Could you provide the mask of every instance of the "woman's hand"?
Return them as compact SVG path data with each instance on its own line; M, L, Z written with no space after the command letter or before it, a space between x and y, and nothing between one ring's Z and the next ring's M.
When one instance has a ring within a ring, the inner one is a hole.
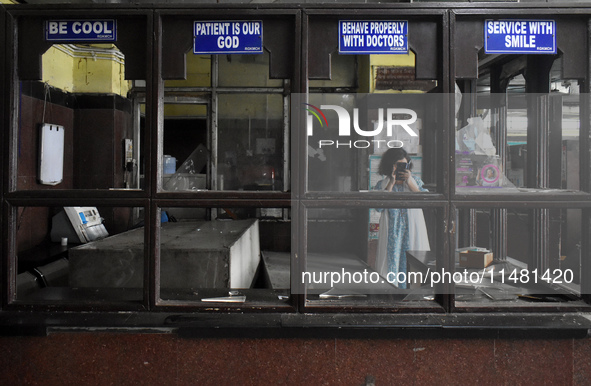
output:
M412 192L419 192L420 190L414 178L412 178L412 174L410 170L407 170L399 172L402 178L401 180L396 180L396 172L394 171L392 175L388 176L388 182L385 188L388 191L392 191L394 185L398 183L401 184L406 183L409 188Z
M388 176L388 177L390 181L394 181L395 184L396 180L397 171L396 173L396 167L394 164L393 169L391 175Z
M388 176L388 182L385 188L386 191L392 191L394 185L397 181L396 180L396 170L395 165L390 176Z
M412 179L412 174L410 170L406 170L402 173L404 177L404 181L412 192L419 192L420 190L416 181L413 177Z

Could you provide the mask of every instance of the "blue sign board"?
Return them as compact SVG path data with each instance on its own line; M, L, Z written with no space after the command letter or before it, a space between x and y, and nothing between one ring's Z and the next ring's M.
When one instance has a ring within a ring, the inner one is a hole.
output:
M194 54L258 54L263 53L263 25L262 21L194 21Z
M47 41L62 41L109 42L113 42L117 40L116 31L116 20L48 20L46 23L46 34L45 36Z
M379 20L369 21L347 20L339 20L339 54L408 54L408 21L393 21Z
M490 54L556 54L556 25L554 20L486 20L484 27L485 41L484 43L485 53Z

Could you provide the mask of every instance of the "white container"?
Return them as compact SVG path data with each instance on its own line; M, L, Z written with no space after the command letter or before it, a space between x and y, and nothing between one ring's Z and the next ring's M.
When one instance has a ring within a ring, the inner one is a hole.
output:
M169 155L164 155L163 164L163 174L174 174L176 171L176 158Z

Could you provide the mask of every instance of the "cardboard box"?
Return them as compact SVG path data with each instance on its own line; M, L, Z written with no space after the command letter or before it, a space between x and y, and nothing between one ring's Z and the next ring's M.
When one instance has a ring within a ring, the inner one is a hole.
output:
M492 263L493 259L493 253L488 251L464 251L459 253L459 263L460 267L469 268L478 268L482 269L488 266Z

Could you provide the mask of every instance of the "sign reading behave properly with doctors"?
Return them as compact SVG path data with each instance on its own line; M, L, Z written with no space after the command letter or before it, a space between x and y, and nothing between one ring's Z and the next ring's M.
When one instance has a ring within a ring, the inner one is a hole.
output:
M353 21L341 20L339 23L339 53L344 54L408 54L408 21L386 21L382 20L372 21Z
M115 20L48 20L46 24L45 36L47 41L99 41L104 42L106 41L113 42L117 40L116 31L116 24Z
M194 54L256 54L263 53L263 25L262 21L194 21Z
M490 54L556 54L556 25L554 20L486 20L484 28L485 38L485 53Z

